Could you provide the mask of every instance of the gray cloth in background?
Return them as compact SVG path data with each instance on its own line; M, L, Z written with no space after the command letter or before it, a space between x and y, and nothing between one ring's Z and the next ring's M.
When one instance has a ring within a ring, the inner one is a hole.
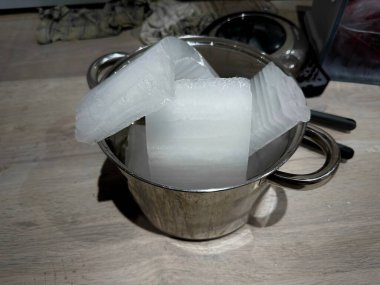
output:
M277 13L275 6L268 1L260 0L235 0L226 1L222 0L206 1L186 1L162 0L150 5L152 13L144 22L141 29L140 36L141 40L147 44L151 44L166 36L195 35L199 34L210 24L216 19L231 13L246 11L262 11L266 12Z
M187 1L165 0L120 0L106 3L103 9L70 9L64 6L40 10L40 17L41 21L37 29L37 42L41 44L46 44L58 41L63 41L89 39L118 35L124 29L129 29L142 25L140 35L141 40L147 44L151 44L166 36L195 35L199 34L211 23L218 18L232 13L244 11L262 11L274 13L277 12L273 4L268 1L262 0L235 0Z
M60 40L65 41L98 38L116 35L120 33L122 29L128 29L140 26L150 12L149 7L149 0L121 0L119 1L106 3L103 9L70 9L64 6L60 6L44 10L40 9L40 17L41 21L37 29L36 39L39 44L46 44Z

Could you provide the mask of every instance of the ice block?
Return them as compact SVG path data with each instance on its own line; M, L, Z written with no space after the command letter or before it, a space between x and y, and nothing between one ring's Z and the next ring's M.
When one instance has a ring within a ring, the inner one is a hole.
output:
M89 92L80 104L77 114L76 131L76 137L78 141L92 143L103 139L121 130L140 118L161 108L174 94L174 67L172 62L161 45L156 45L150 49L141 56L104 81Z
M251 79L251 86L252 92L256 92L253 97L253 109L260 109L262 115L253 111L252 118L251 131L250 156L256 151L274 140L295 126L300 122L307 122L310 118L310 110L306 105L306 101L301 89L298 86L294 79L283 72L272 62L265 66L262 70ZM264 118L263 127L257 123L262 118ZM260 107L255 107L256 104Z
M252 100L249 80L242 78L232 78L226 79L215 78L211 79L185 80L176 81L174 99L160 110L146 117L147 137L147 144L150 172L152 180L165 185L187 189L198 189L230 186L244 182L246 178L251 126Z
M198 51L187 43L186 41L173 37L167 37L159 42L170 56L174 64L175 72L175 80L185 79L189 79L212 78L219 77L217 73L214 70Z
M216 77L217 75L202 56L192 47L182 40L172 37L163 39L116 73L91 90L81 102L77 112L76 125L76 137L78 141L89 143L97 142L121 130L140 118L158 110L170 100L174 93L174 79L209 78Z
M131 124L128 129L128 144L126 148L125 155L125 164L128 170L137 175L141 177L146 179L150 179L150 173L149 169L147 149L146 138L146 130L145 125L135 124Z

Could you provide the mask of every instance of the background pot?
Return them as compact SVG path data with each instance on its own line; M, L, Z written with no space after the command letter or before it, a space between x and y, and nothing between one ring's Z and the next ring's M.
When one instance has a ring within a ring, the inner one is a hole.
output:
M250 157L246 181L230 187L207 189L181 189L156 183L148 178L138 175L124 163L126 159L125 155L128 144L128 127L123 130L99 143L100 148L118 167L124 176L128 178L129 189L143 212L151 223L166 234L184 239L199 240L217 238L232 232L246 223L252 206L261 192L265 183L274 182L294 189L305 190L321 185L330 179L337 170L340 160L339 148L332 137L322 130L304 123L300 123L283 135L254 154ZM269 62L274 60L266 56L246 45L233 41L218 38L189 36L182 39L186 41L201 53L221 77L232 77L236 76L250 78L259 71ZM324 165L318 170L312 173L299 175L277 171L294 153L304 137L319 146L323 151L326 157ZM102 56L92 63L87 74L88 83L91 88L97 85L100 81L116 72L143 53L148 47L144 47L128 55L124 53L113 53ZM137 122L144 125L144 119ZM275 63L286 72L279 63Z

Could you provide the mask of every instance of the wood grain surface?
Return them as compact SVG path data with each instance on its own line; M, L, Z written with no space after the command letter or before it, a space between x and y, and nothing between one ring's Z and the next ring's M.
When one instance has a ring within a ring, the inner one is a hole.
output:
M80 99L87 89L84 77L63 78L0 82L0 160L0 284L356 284L377 284L380 279L380 174L379 170L380 150L380 109L379 86L374 86L332 82L323 96L309 101L310 106L333 113L355 118L358 124L357 129L350 133L329 132L338 140L353 147L356 153L353 159L341 165L335 177L323 187L305 193L272 186L259 204L254 207L249 223L235 233L220 239L204 242L187 242L167 237L161 234L148 223L126 188L126 182L96 146L89 146L75 142L73 135L75 110ZM303 172L314 170L322 164L323 158L319 155L300 148L283 169L288 171Z

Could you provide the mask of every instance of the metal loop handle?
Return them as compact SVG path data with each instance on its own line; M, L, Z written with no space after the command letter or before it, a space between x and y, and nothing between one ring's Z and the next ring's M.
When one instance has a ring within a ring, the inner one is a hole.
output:
M101 75L105 70L106 68L111 66L113 65L121 59L122 59L128 56L128 53L122 52L114 52L102 56L96 59L89 67L87 73L87 82L90 89L94 88L95 86L99 84L102 79L102 78L108 76L101 76Z
M324 153L326 157L324 165L316 171L309 174L292 174L280 171L276 171L268 177L272 181L287 187L299 190L309 190L327 182L334 174L338 168L340 161L340 151L338 146L334 139L327 133L321 129L309 124L306 128L304 138L305 139L314 143L319 146Z

